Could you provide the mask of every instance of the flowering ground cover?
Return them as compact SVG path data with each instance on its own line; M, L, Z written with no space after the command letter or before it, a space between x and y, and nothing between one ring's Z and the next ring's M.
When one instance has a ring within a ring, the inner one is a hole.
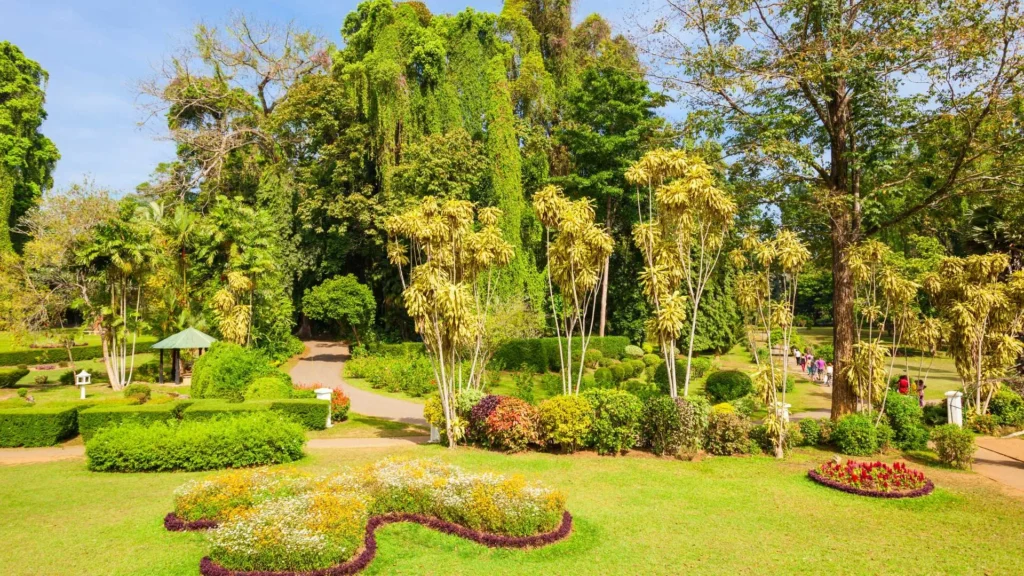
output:
M208 575L260 570L306 572L325 569L348 574L367 566L375 553L374 530L383 524L400 521L416 522L490 546L524 547L551 543L566 536L572 520L566 513L564 494L527 481L521 475L507 476L491 473L471 473L439 460L383 460L352 470L336 471L317 476L292 470L277 471L265 469L226 472L207 479L190 481L175 492L175 511L165 519L165 526L172 531L194 528L207 529L212 549L209 559L203 559L202 573ZM365 532L365 547L350 567L344 565L358 553Z
M889 498L917 497L929 494L935 489L932 481L927 479L922 472L909 468L902 461L889 464L878 461L874 462L860 462L848 459L845 463L829 461L808 472L809 476L818 483L846 492L859 495Z
M574 518L572 537L546 547L529 550L491 548L411 523L387 524L376 531L377 555L362 575L458 576L652 574L864 574L955 575L1017 574L1024 552L1024 504L997 485L969 472L922 468L937 487L928 498L894 499L857 498L816 485L806 471L831 457L831 453L801 447L782 463L769 457L711 458L694 463L646 456L608 457L523 453L512 456L464 447L452 452L428 445L405 449L314 450L301 462L274 468L316 476L373 463L390 455L440 459L472 472L519 474L565 493ZM6 576L52 575L101 576L195 576L200 560L211 552L205 532L167 532L162 522L177 488L188 481L215 477L213 472L122 474L91 473L82 460L0 467L0 538L4 543L0 572ZM939 553L944 542L970 542L971 555ZM782 530L786 538L767 538L765 529Z

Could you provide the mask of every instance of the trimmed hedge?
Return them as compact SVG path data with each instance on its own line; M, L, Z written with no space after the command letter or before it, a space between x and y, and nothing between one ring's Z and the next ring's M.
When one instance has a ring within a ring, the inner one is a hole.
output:
M17 368L8 369L0 370L0 388L14 387L18 381L29 373L29 369Z
M82 410L78 417L78 429L85 441L89 440L102 428L118 425L127 422L132 422L147 425L157 421L180 420L183 411L191 405L193 401L179 401L157 404L134 405L120 406L101 406Z
M241 417L208 421L156 422L149 425L133 422L100 430L86 445L88 468L93 471L132 472L183 470L192 471L245 467L286 463L301 458L305 437L301 426L275 414L265 412L249 414Z
M55 348L43 348L0 352L0 366L10 366L48 364L54 364L68 360L67 351L62 347ZM96 359L102 357L102 345L74 347L72 352L76 362ZM137 354L151 351L151 346L157 341L154 339L138 340L135 350Z
M238 403L216 400L196 402L182 411L182 419L186 421L203 421L224 416L239 416L251 413L269 410L270 405L264 402Z
M371 355L387 357L411 357L425 355L425 345L421 342L404 342L400 343L377 343L368 346L368 350Z
M273 367L267 357L260 351L225 342L218 342L211 345L210 350L194 362L191 389L192 398L219 398L241 402L248 387L258 378L266 376L274 376L287 383L289 389L292 383L289 376Z
M750 376L739 370L725 370L713 373L707 379L705 385L705 392L715 403L728 402L746 396L753 391L753 385Z
M561 366L559 350L559 338L512 339L496 349L491 361L493 367L516 370L523 366L539 373L559 370ZM609 336L605 337L593 337L589 340L588 349L599 350L604 358L622 358L625 353L625 348L630 345L629 338L621 336ZM582 341L578 338L572 338L573 358L578 358ZM563 354L565 353L563 341Z
M290 400L276 400L270 403L269 408L287 418L298 423L308 430L322 430L326 428L326 423L330 407L330 401L311 399L292 399ZM347 414L347 409L345 415L339 415L339 421L344 419Z
M74 406L49 406L0 410L0 447L28 447L51 446L76 435L77 427L78 408Z

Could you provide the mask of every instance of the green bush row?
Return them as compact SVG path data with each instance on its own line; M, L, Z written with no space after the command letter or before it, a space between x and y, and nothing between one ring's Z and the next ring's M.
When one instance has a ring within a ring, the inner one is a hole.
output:
M243 416L254 412L273 411L281 414L289 419L301 424L304 428L312 430L321 430L325 428L330 402L325 400L307 399L284 399L270 401L235 403L217 400L196 402L182 411L182 419L186 421L204 421L225 416Z
M525 366L539 373L559 370L561 366L558 338L534 338L532 339L514 339L507 342L497 349L491 360L491 366L511 370ZM624 356L626 347L630 345L629 338L620 336L608 336L606 337L592 337L589 341L588 350L593 349L601 352L602 357L618 359ZM578 358L582 342L580 338L572 338L573 358ZM566 353L564 340L562 341L562 356Z
M0 352L0 366L11 366L45 364L55 364L69 359L66 349L61 348L42 348ZM102 357L102 346L98 345L73 347L72 353L76 362L96 359ZM135 349L135 353L143 353L151 351L151 347L156 341L151 339L137 341Z
M59 405L55 406L35 407L0 410L0 447L28 447L51 446L76 435L78 430L77 426L78 408L74 406Z
M9 369L4 369L0 370L0 388L6 388L15 386L19 380L28 374L29 370L22 368L13 368Z
M124 472L166 471L178 470L193 471L268 465L290 462L301 458L305 437L301 426L276 414L265 412L255 412L244 416L204 421L159 421L148 424L133 422L100 430L85 446L89 469L95 471Z
M154 404L111 406L99 406L81 411L78 417L78 430L85 441L89 440L102 428L129 422L144 424L150 424L157 421L177 420L181 418L183 411L191 405L193 401L179 401Z

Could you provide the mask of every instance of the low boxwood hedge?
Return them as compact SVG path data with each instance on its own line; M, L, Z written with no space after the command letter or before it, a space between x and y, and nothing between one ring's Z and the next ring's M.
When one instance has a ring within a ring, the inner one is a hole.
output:
M290 419L300 424L307 430L321 430L325 429L330 406L330 402L326 400L306 399L290 399L286 400L276 400L269 403L270 410L277 412Z
M29 369L19 368L11 368L9 369L0 369L0 388L14 387L18 381L29 373Z
M78 407L64 405L0 410L0 447L28 447L51 446L76 435L77 425Z
M39 348L0 352L0 366L11 366L45 364L54 364L68 360L67 351L62 347L55 348ZM98 345L74 347L72 352L76 362L96 359L102 357L102 346ZM137 341L135 349L136 353L143 353L151 351L151 346L157 341L151 337L146 339Z
M185 421L158 421L147 425L139 422L129 422L119 426L103 428L85 445L89 469L95 471L124 472L165 471L178 470L193 471L268 465L290 462L303 457L302 448L305 441L304 431L300 425L268 411L250 413L233 418Z
M180 419L183 411L191 405L193 401L178 401L158 404L131 405L121 406L100 406L80 411L78 422L78 428L84 440L88 441L102 428L127 422L135 422L147 424L157 421L163 421Z
M245 415L252 412L265 411L269 410L270 406L267 402L235 403L219 400L207 400L203 401L196 401L182 412L182 418L187 421L207 420L223 416L234 416Z

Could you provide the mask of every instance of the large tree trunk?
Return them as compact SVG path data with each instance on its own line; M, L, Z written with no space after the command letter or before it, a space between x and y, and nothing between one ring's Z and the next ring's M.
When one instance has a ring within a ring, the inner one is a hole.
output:
M833 324L834 364L831 417L834 421L842 416L856 411L857 399L852 380L848 377L847 372L853 361L853 348L855 333L854 304L854 286L852 272L847 262L847 253L854 243L855 234L850 215L847 211L845 214L833 214L831 232L833 257L832 262L833 284Z

